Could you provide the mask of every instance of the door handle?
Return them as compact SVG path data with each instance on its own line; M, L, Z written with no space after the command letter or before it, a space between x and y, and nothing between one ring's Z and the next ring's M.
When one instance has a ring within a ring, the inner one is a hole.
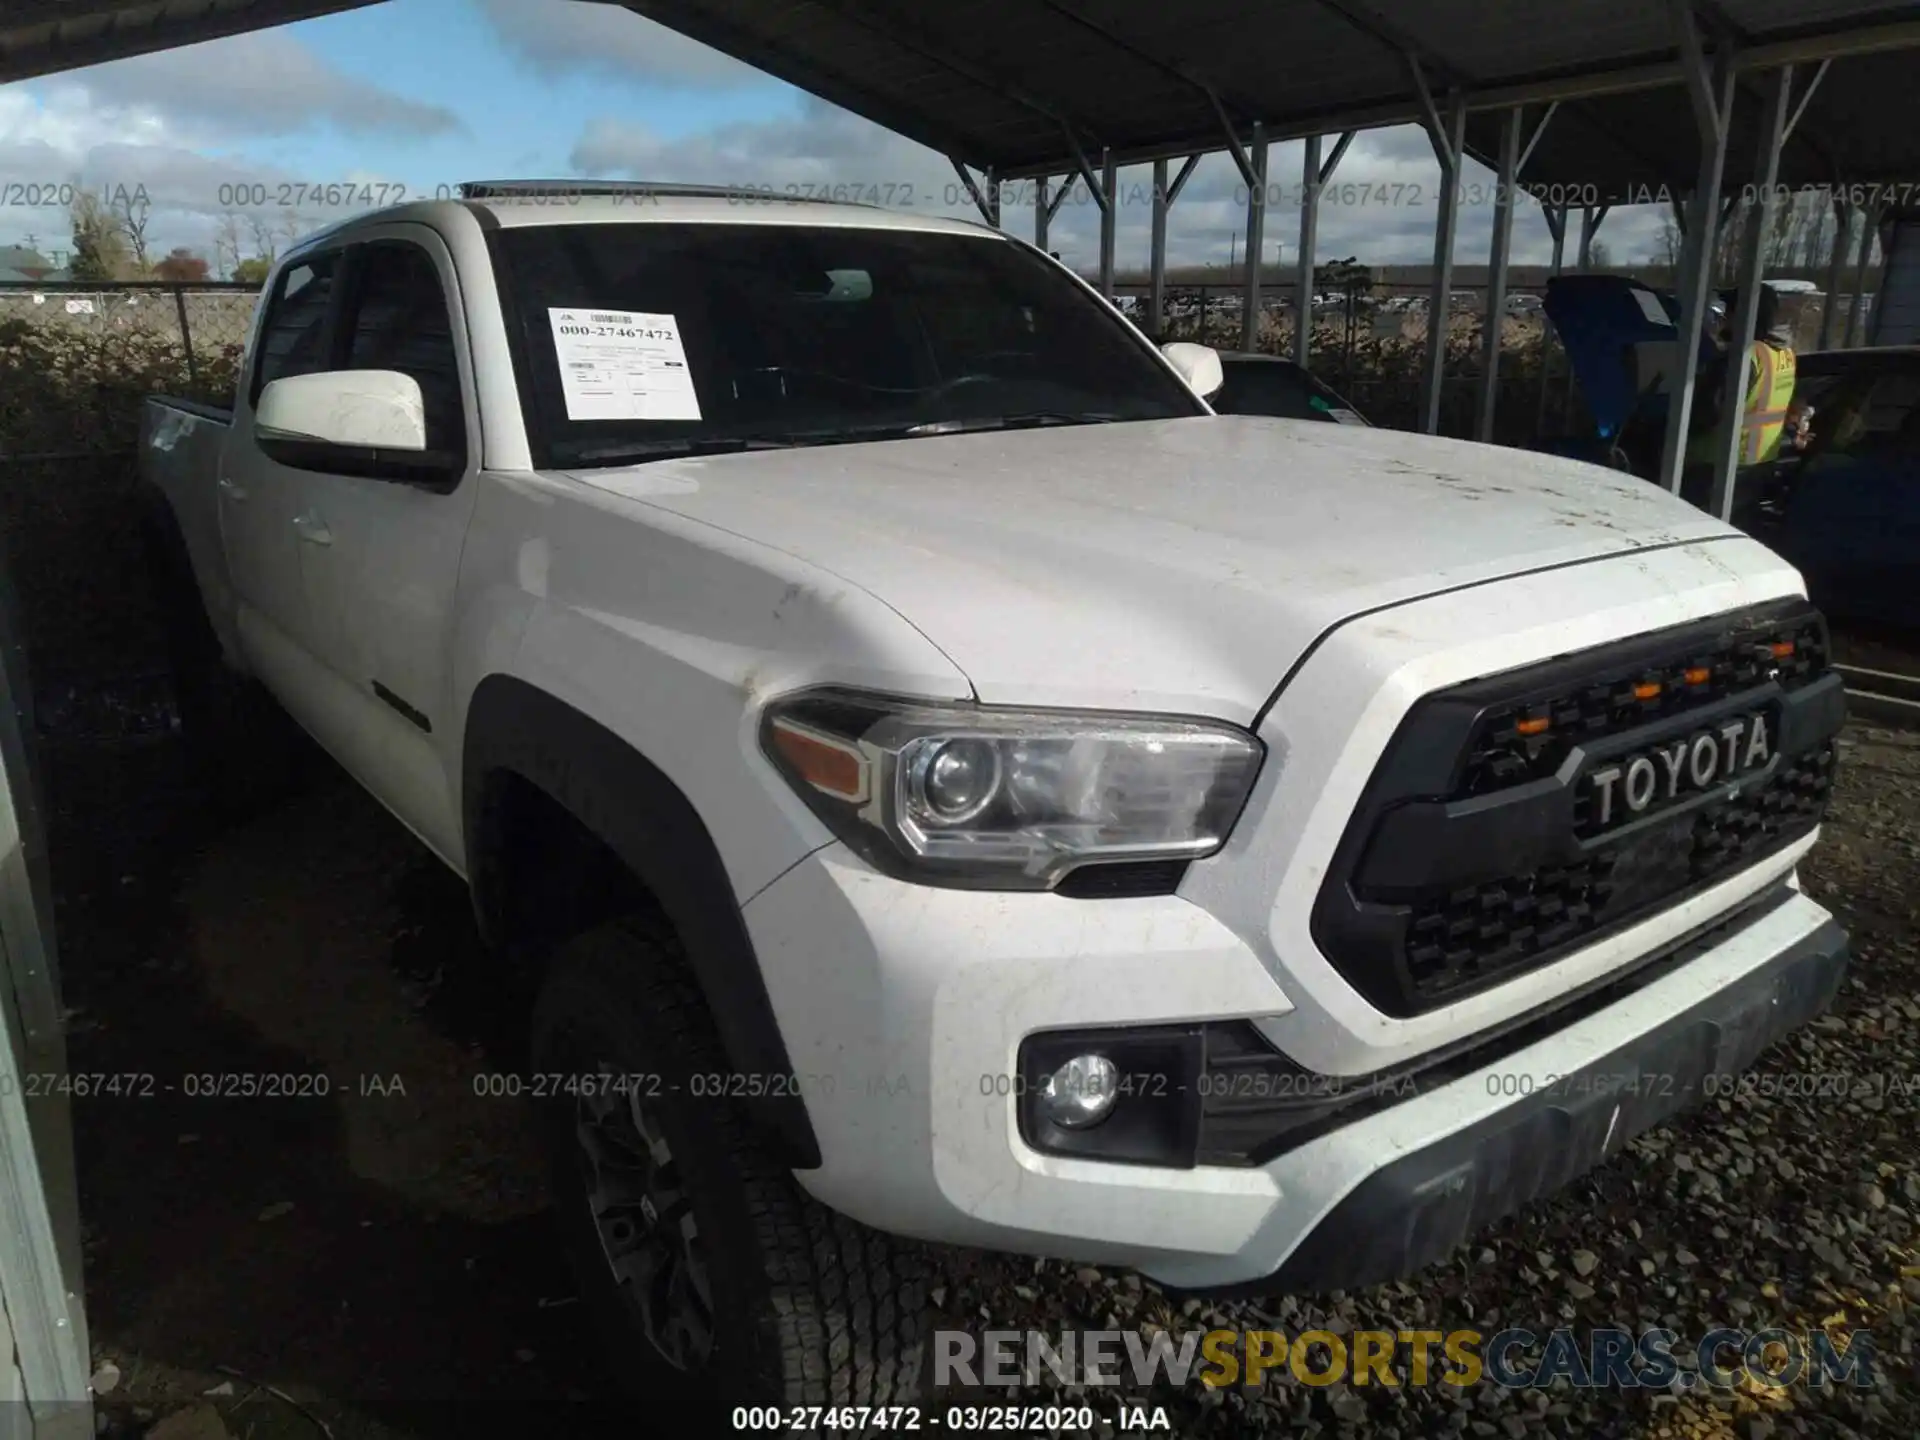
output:
M297 533L302 540L312 544L324 546L332 543L332 534L320 517L316 512L310 511L295 517L293 523Z
M237 502L246 500L249 493L228 476L223 475L218 478L217 487L220 493L227 499Z

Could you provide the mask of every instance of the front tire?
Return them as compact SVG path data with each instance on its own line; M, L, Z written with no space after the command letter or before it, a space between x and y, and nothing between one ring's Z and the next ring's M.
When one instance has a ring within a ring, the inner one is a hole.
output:
M810 1199L762 1143L737 1100L709 1095L695 1078L730 1072L677 940L661 921L627 918L572 940L557 954L535 1007L530 1065L566 1249L622 1389L633 1399L658 1398L663 1380L728 1405L890 1405L911 1403L921 1392L927 1285L927 1259L918 1246L872 1231Z

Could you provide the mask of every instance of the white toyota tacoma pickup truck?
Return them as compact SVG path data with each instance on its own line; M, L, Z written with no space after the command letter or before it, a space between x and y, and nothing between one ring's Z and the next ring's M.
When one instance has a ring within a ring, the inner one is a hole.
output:
M1063 266L1003 233L927 216L700 191L553 189L528 182L353 218L284 255L266 287L231 413L156 398L142 434L160 573L199 642L182 644L183 694L206 696L210 666L248 675L470 886L484 937L533 993L531 1055L564 1225L583 1285L637 1384L657 1362L716 1377L743 1400L852 1404L909 1399L925 1376L927 1240L1127 1265L1174 1289L1320 1292L1403 1276L1610 1155L1829 1003L1846 965L1846 936L1795 880L1827 805L1844 705L1823 622L1783 560L1653 486L1571 462L1414 434L1211 414L1212 352L1154 345Z

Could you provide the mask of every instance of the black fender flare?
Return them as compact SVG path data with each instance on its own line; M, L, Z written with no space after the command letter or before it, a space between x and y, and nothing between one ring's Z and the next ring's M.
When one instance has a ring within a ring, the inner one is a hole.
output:
M490 777L503 770L538 788L595 836L650 890L679 936L729 1062L740 1076L788 1077L793 1071L736 895L707 827L680 788L627 741L569 704L513 676L489 675L475 689L466 720L462 770L463 821L474 901L483 937L490 945L500 941L503 890L501 821L488 802ZM821 1165L818 1143L797 1085L768 1084L782 1093L746 1096L749 1112L784 1163L797 1170Z

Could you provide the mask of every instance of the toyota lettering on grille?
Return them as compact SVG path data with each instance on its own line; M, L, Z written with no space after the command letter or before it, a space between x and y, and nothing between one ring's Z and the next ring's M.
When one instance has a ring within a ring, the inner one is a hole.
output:
M1716 726L1635 755L1617 760L1588 774L1595 808L1595 823L1600 829L1632 818L1686 794L1708 790L1765 766L1772 754L1766 714L1756 713L1733 718Z

